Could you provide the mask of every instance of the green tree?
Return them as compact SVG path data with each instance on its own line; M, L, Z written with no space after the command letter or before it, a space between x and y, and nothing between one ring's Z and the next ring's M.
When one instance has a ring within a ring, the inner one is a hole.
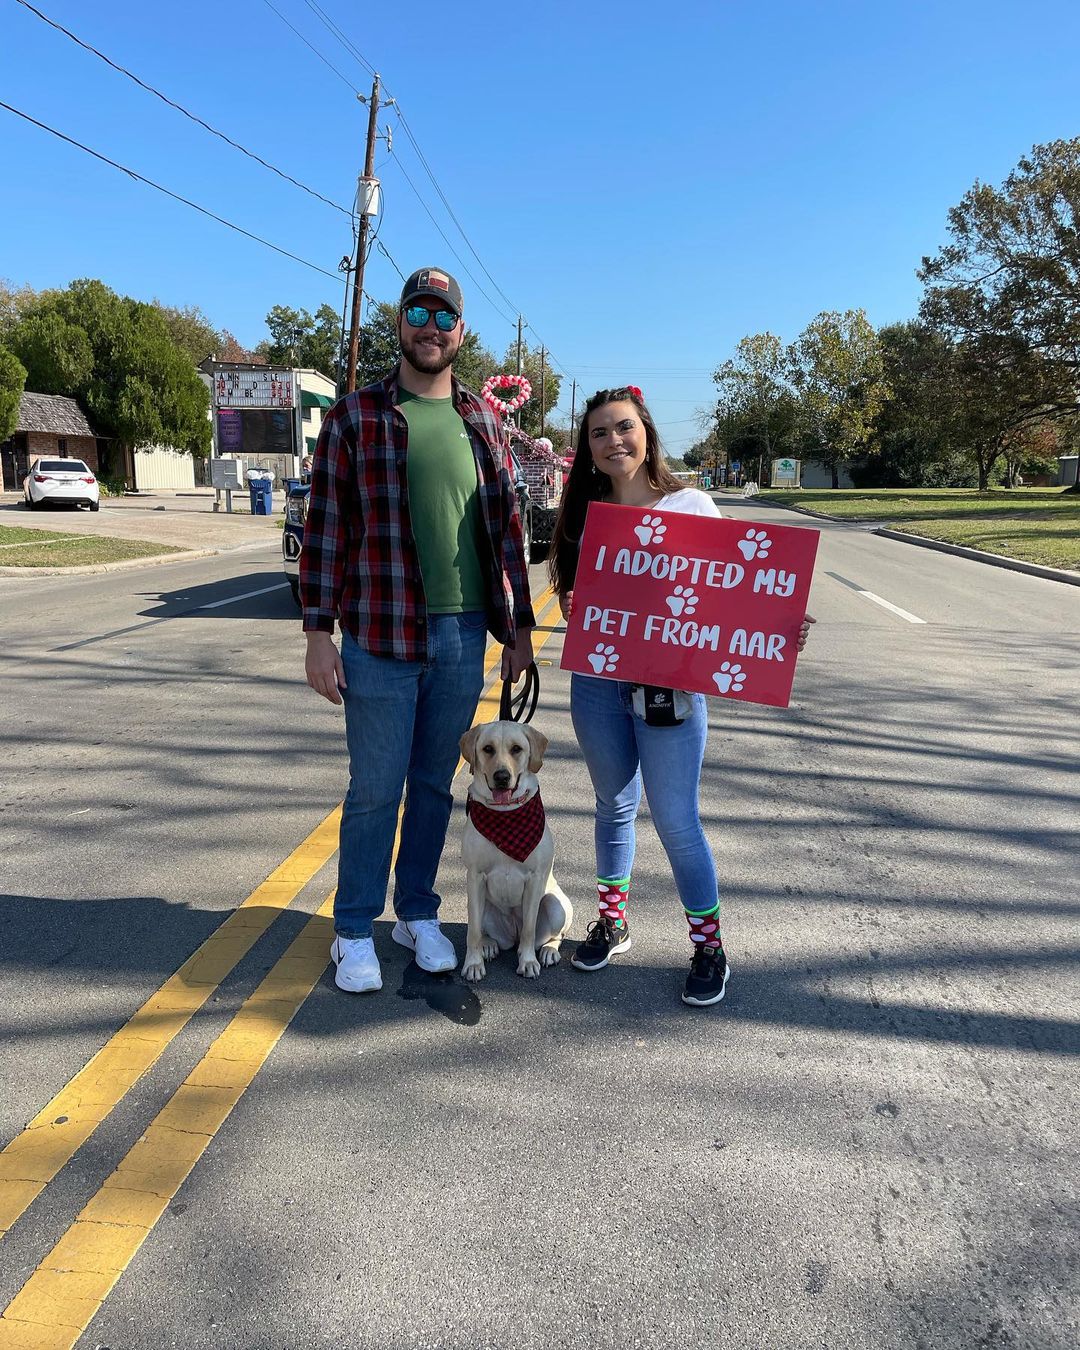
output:
M38 293L26 284L18 288L8 281L0 278L0 341L3 341L11 330L17 324L38 298Z
M920 487L975 485L976 477L970 456L958 439L955 402L957 391L952 365L955 354L952 342L941 332L918 320L889 325L878 331L884 378L889 394L876 419L873 438L874 452L852 467L852 476L857 486Z
M537 439L546 433L547 414L558 404L562 378L552 367L549 361L545 361L543 381L541 377L541 350L522 343L522 374L528 379L532 390L530 398L521 411L521 428L527 434ZM514 341L508 346L501 365L487 372L485 376L496 373L517 373L517 345ZM540 400L543 391L543 408Z
M948 214L949 240L933 258L925 257L919 275L926 287L922 305L923 317L963 344L998 394L1008 387L1018 401L1013 413L1013 428L1049 417L1075 423L1080 415L1080 138L1034 146L999 188L977 182ZM1076 487L1080 491L1080 462Z
M26 368L28 381L34 392L79 397L89 388L94 369L94 354L89 336L82 326L71 323L59 309L56 300L43 298L38 307L28 311L8 335L8 342Z
M357 383L359 388L381 379L397 364L400 354L397 326L398 311L396 304L389 302L379 302L369 307L360 335L357 365Z
M839 487L838 467L861 452L872 451L874 427L888 396L880 342L863 309L840 312L824 312L815 317L789 349L790 379L798 397L797 414L798 431L804 454L831 470L833 489Z
M788 360L781 340L774 334L767 332L746 336L738 343L734 357L728 359L714 372L713 379L718 389L717 422L716 434L719 447L734 459L745 460L757 459L759 478L766 462L775 455L790 452L795 419L795 402L788 380ZM715 467L715 463L702 460L704 467Z
M213 355L220 355L223 344L223 337L210 320L196 305L179 308L164 305L155 300L151 303L161 316L173 342L186 355L194 366Z
M8 439L15 431L17 427L21 395L25 386L27 371L15 355L5 348L0 347L0 443Z
M80 280L64 291L43 294L12 330L8 345L27 369L27 384L37 392L61 394L78 399L98 431L124 447L161 442L196 454L207 454L210 445L209 396L186 353L177 347L158 308L118 295L98 280Z
M256 352L268 365L314 369L332 379L337 379L341 338L340 318L333 307L324 303L313 316L308 310L274 305L265 318L271 337L258 345Z

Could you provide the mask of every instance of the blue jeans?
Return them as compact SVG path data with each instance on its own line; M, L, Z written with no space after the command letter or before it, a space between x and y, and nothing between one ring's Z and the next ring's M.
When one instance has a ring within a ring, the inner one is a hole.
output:
M698 801L700 777L708 729L705 697L690 694L694 711L677 726L649 726L631 710L632 684L576 674L571 675L571 710L574 728L591 777L596 798L595 841L598 878L615 880L631 876L635 850L635 822L643 785L656 828L672 868L677 891L685 908L699 912L718 902L715 862L700 823Z
M406 795L392 901L398 918L408 921L435 918L441 901L434 886L452 807L451 783L458 763L460 738L470 726L482 690L486 625L484 613L428 615L427 656L419 663L368 654L347 634L343 635L342 654L347 688L343 691L350 776L340 828L338 883L334 908L335 930L342 938L370 938L374 922L384 911L398 810L404 788Z

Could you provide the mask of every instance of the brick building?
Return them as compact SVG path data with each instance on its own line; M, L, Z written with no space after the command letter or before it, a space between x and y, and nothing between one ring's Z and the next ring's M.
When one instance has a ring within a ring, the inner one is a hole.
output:
M35 461L42 457L81 459L93 472L98 473L101 438L97 437L82 410L74 399L61 396L25 392L21 395L18 425L12 437L0 445L0 464L4 491L21 491L23 479Z

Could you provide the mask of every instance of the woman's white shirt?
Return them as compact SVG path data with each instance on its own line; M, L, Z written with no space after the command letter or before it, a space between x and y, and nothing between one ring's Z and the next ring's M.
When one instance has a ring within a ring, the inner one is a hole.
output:
M692 488L685 488L665 496L650 509L659 510L668 510L691 515L714 517L723 517L713 500L705 492Z

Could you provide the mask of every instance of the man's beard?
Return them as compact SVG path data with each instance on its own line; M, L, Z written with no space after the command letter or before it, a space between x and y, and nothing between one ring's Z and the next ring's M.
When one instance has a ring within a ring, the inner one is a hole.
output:
M402 333L401 340L402 354L413 368L422 373L432 375L440 373L449 367L456 356L460 343L434 346L422 344L417 340Z

